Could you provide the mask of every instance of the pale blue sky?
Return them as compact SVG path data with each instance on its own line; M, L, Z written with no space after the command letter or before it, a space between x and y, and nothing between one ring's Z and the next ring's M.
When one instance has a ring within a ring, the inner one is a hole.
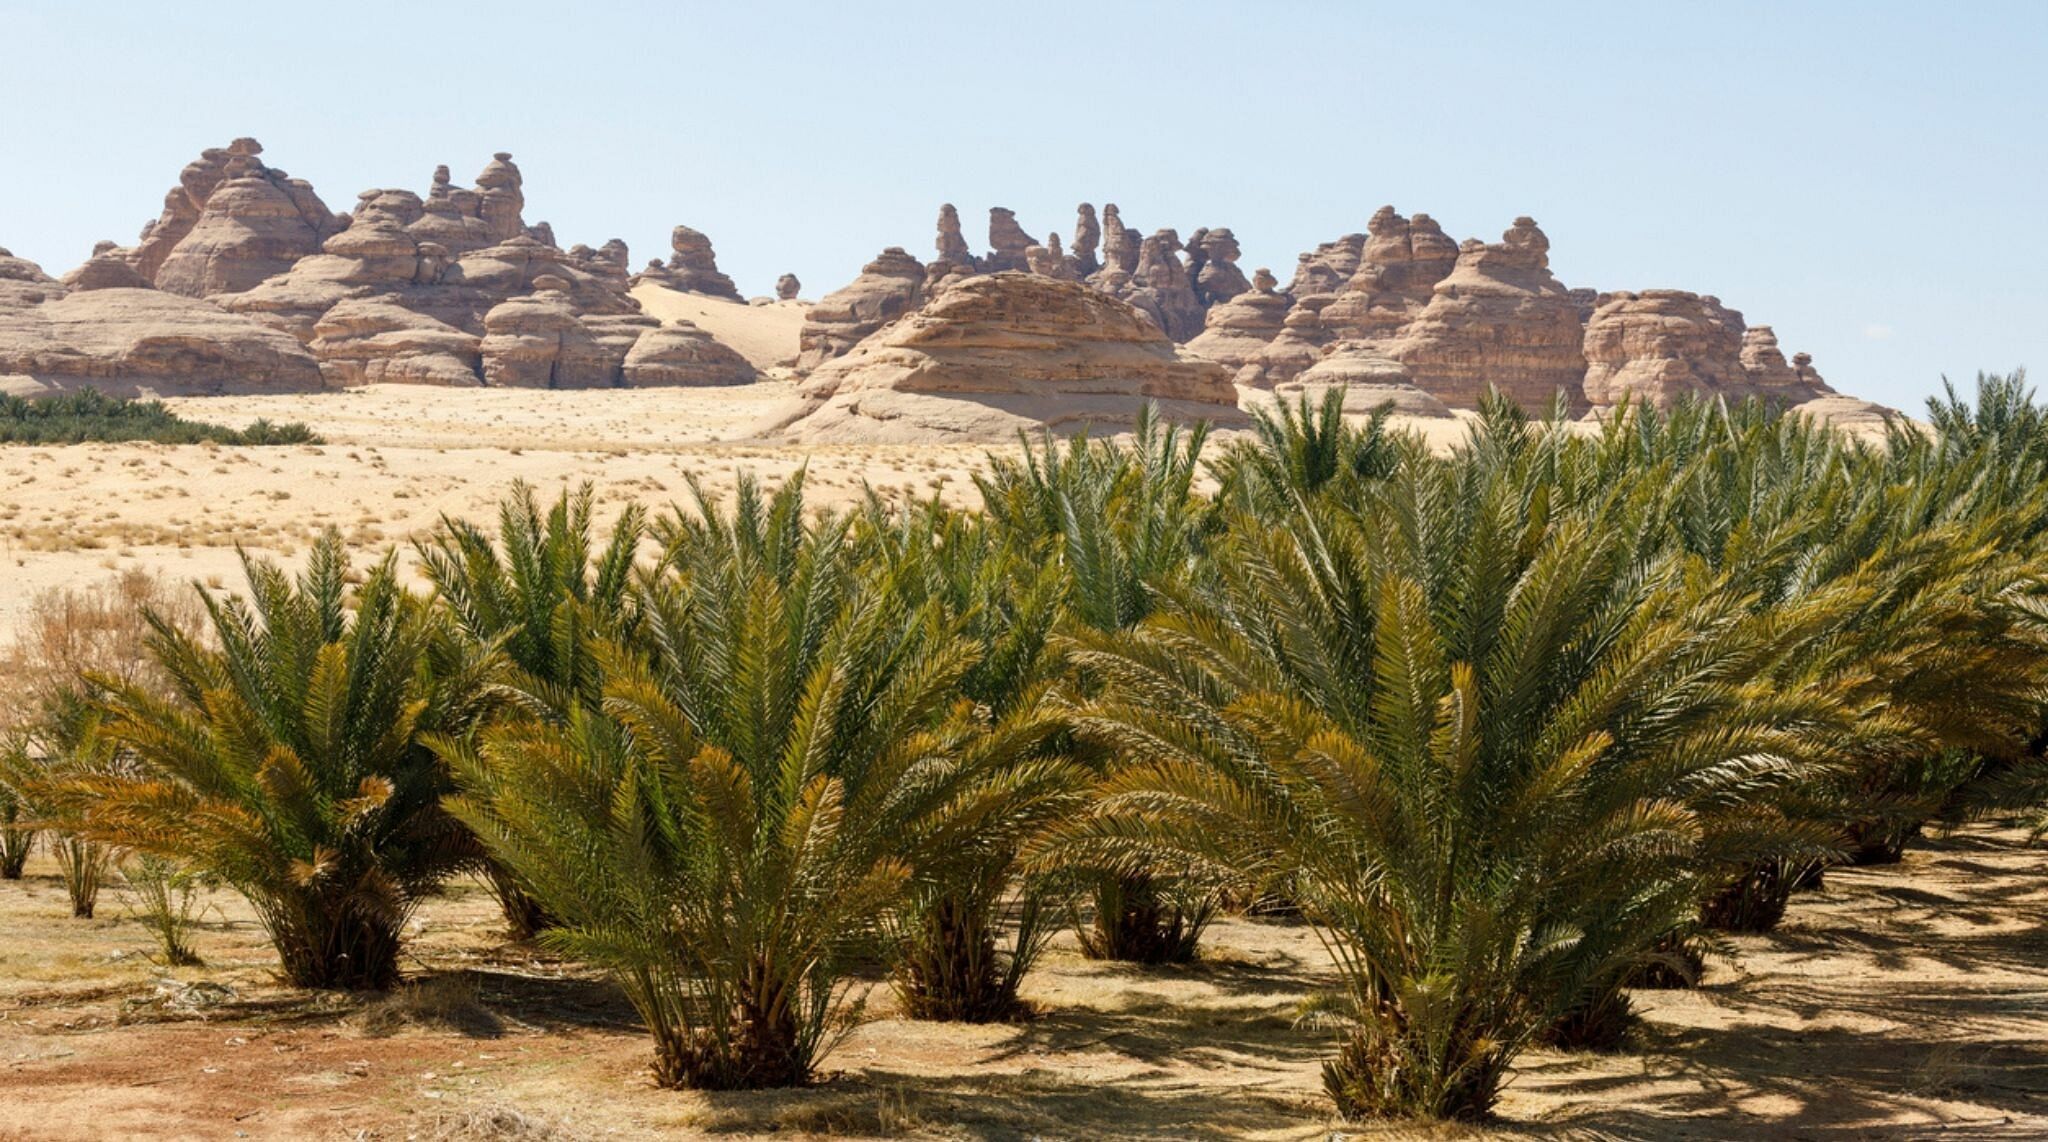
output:
M1032 234L1070 227L1075 203L1115 201L1138 229L1230 225L1249 266L1271 265L1284 281L1300 249L1357 230L1381 203L1433 213L1454 236L1494 239L1517 213L1539 218L1565 284L1610 289L1673 287L1713 293L1815 360L1836 387L1916 410L1941 377L2048 362L2048 93L2048 3L1304 3L863 4L351 3L345 5L0 3L6 98L0 105L0 244L62 273L104 236L130 242L190 157L241 134L261 138L269 161L311 181L336 210L369 186L425 187L437 162L466 182L496 150L511 150L525 173L529 221L550 220L563 243L624 237L640 265L681 221L712 235L723 267L752 295L794 270L813 298L841 285L886 244L929 255L936 206L958 203L976 247L988 205L1011 206Z

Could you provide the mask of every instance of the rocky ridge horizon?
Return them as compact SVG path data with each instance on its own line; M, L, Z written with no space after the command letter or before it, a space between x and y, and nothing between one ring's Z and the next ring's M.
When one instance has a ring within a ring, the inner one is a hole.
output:
M263 146L244 137L188 163L132 246L105 242L60 279L0 248L0 390L18 395L97 387L126 396L338 389L373 383L564 388L726 385L766 378L799 381L790 411L767 428L801 439L946 438L1128 418L1145 400L1168 400L1178 414L1230 420L1246 398L1345 387L1356 412L1389 403L1404 416L1446 416L1472 406L1488 384L1532 409L1558 398L1572 415L1592 414L1630 400L1666 405L1686 395L1766 400L1836 419L1871 420L1891 411L1835 392L1804 353L1786 357L1769 325L1754 325L1715 296L1674 289L1607 291L1566 287L1549 269L1549 240L1532 217L1517 217L1497 242L1451 239L1429 215L1380 207L1364 228L1301 253L1285 287L1265 267L1246 274L1232 228L1138 231L1112 205L1079 204L1070 234L1035 238L1008 208L990 207L987 251L973 253L954 205L939 208L930 261L888 246L847 284L808 304L793 274L750 303L717 265L711 237L683 224L672 231L670 256L633 273L623 240L561 248L547 223L526 223L522 175L509 153L497 153L467 188L438 167L425 194L397 187L363 191L350 211L333 213L310 184L262 161ZM635 294L668 290L728 305L802 307L802 326L785 357L764 369L694 322L650 316Z

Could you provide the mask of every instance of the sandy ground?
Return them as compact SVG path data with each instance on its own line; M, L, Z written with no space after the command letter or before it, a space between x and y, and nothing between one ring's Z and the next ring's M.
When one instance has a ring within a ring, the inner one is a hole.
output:
M756 368L764 371L793 363L799 349L799 332L809 305L801 301L775 301L760 305L744 305L702 295L681 292L650 283L634 288L632 295L650 315L665 320L688 320L745 356Z
M314 1138L897 1137L964 1139L1692 1138L1696 1139L2033 1138L2048 1135L2048 942L2038 919L2048 896L2039 855L2018 832L1980 829L1915 848L1900 867L1831 872L1825 890L1800 896L1780 933L1731 940L1697 991L1636 993L1645 1021L1626 1050L1609 1055L1536 1052L1522 1059L1492 1125L1428 1130L1350 1126L1332 1121L1318 1091L1323 1036L1294 1026L1296 1004L1331 979L1322 947L1301 926L1229 920L1215 926L1199 965L1148 972L1084 961L1064 936L1025 985L1038 1017L1012 1026L933 1025L898 1019L886 986L870 991L868 1016L826 1060L827 1080L803 1091L716 1095L658 1090L647 1077L648 1045L629 1008L603 980L502 938L489 894L465 881L422 908L412 929L406 990L388 1000L308 995L276 986L270 955L241 900L216 895L196 939L207 967L162 971L122 889L108 889L97 920L71 920L50 861L39 854L26 881L0 884L0 1139Z
M0 448L0 639L12 632L29 600L44 588L84 584L137 567L184 579L240 583L235 546L290 561L330 526L366 550L403 543L433 528L443 515L487 520L515 480L526 480L548 495L586 481L595 484L606 520L629 499L657 509L688 500L688 476L725 491L742 470L773 483L806 466L812 504L823 507L849 506L871 485L888 495L946 493L971 503L971 480L989 449L985 445L808 449L744 442L752 425L790 393L786 382L707 390L509 391L386 386L315 395L192 398L170 402L182 416L241 426L258 417L308 423L326 440L320 446L253 448L135 444Z
M756 430L794 391L787 380L721 388L578 391L446 389L394 384L318 394L181 398L165 402L184 417L241 427L255 419L307 423L326 441L323 445L252 448L152 444L0 447L0 640L11 636L35 593L53 587L80 586L140 567L178 579L240 585L236 546L289 563L332 526L369 554L428 533L444 515L487 521L515 480L526 480L547 496L587 481L596 486L603 519L633 500L657 511L688 500L688 476L726 492L741 471L773 483L804 467L812 506L838 509L859 501L870 486L888 496L941 494L966 507L978 502L971 478L992 450L1009 452L1015 444L805 445L756 438ZM1465 430L1459 419L1407 423L1444 446Z

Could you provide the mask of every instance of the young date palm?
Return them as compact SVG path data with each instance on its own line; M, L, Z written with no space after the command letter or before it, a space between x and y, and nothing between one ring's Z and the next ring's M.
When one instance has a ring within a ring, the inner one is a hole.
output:
M326 988L386 988L396 981L403 925L420 898L475 855L474 842L440 806L451 787L446 770L420 740L428 732L457 733L474 718L487 660L443 633L423 604L400 588L388 557L352 592L340 540L331 534L317 543L297 580L272 565L244 557L249 597L206 598L212 638L207 641L155 620L150 652L174 683L171 697L105 679L100 729L130 762L127 772L62 779L50 789L67 825L89 838L171 858L238 889L253 905L293 985Z
M531 487L522 482L501 502L497 535L464 521L445 519L436 535L414 546L441 605L473 647L499 649L517 673L510 691L524 695L530 712L559 719L572 704L595 705L601 698L601 673L592 645L595 636L626 634L635 622L631 574L645 529L640 509L632 505L620 513L602 550L593 541L594 495L589 484L562 494L544 514ZM547 913L501 864L491 860L484 869L513 937L528 940L548 924Z
M1614 984L1688 917L1721 869L1774 838L1778 824L1762 795L1799 776L1835 714L1822 698L1781 692L1758 680L1774 656L1773 639L1693 560L1639 557L1640 503L1619 492L1598 509L1558 514L1530 502L1503 462L1476 469L1417 463L1353 506L1307 500L1273 526L1244 519L1217 560L1217 583L1126 633L1077 635L1076 662L1106 683L1078 713L1080 732L1118 758L1101 804L1066 839L1106 862L1183 862L1222 878L1284 883L1337 958L1345 989L1331 1007L1348 1027L1325 1084L1346 1116L1475 1117L1492 1106L1507 1064L1527 1040Z
M897 588L937 602L978 650L975 664L959 681L961 725L977 734L965 741L969 767L978 775L947 813L946 833L934 838L905 905L894 917L893 950L897 988L907 1013L916 1018L984 1022L1011 1018L1019 1012L1018 985L1053 933L1059 878L1025 875L1026 851L1048 826L1076 812L1085 799L1090 773L1063 753L1065 726L1044 701L1056 666L1048 642L1059 619L1064 583L1059 565L1027 558L1012 533L989 527L981 518L948 510L935 501L893 508L871 498L855 534L867 557L884 564ZM1011 759L1003 765L982 761L983 754Z
M732 506L659 522L663 569L643 587L640 627L631 644L606 653L601 711L577 704L559 721L509 721L482 734L477 749L454 751L466 787L453 809L559 920L542 939L614 973L655 1036L657 1077L664 1085L735 1089L806 1082L843 1004L849 959L876 951L886 916L910 894L925 849L974 782L973 767L1014 761L975 749L985 736L955 700L975 650L941 609L881 567L856 561L844 521L805 523L799 479L768 499L744 481Z
M1206 575L1207 544L1218 534L1218 517L1194 491L1207 434L1206 425L1187 431L1158 421L1148 405L1136 420L1130 444L1080 437L1062 443L1048 432L1036 444L1024 436L1021 457L991 456L988 474L976 478L991 526L1002 541L1057 569L1064 587L1062 605L1069 625L1097 631L1124 630L1153 611L1166 587L1189 583ZM1215 906L1214 898L1162 867L1095 873L1092 922L1077 927L1084 954L1097 958L1152 964L1190 961Z

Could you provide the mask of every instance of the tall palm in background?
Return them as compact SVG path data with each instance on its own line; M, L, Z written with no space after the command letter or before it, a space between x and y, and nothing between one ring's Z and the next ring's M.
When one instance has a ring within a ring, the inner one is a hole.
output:
M971 758L966 763L979 775L945 815L946 829L924 853L926 861L899 916L894 953L898 989L907 1012L917 1018L986 1021L1011 1017L1019 1011L1018 987L1053 931L1058 898L1065 895L1058 876L1025 875L1024 860L1046 828L1080 809L1091 779L1087 769L1067 757L1066 723L1045 701L1058 669L1048 641L1061 616L1064 583L1058 563L1032 559L1015 533L932 502L895 507L871 497L856 533L864 558L878 561L909 601L936 602L977 649L976 663L960 678L958 719L981 735L966 748L1011 759L1002 765Z
M1067 625L1094 631L1125 630L1155 610L1163 590L1207 575L1207 548L1220 531L1220 518L1196 491L1208 429L1161 425L1148 405L1138 417L1129 443L1080 437L1063 442L1047 433L1036 443L1025 437L1017 457L991 456L987 473L976 478L990 525L1006 543L1059 570ZM1145 963L1191 960L1215 905L1214 899L1165 867L1097 872L1093 879L1093 919L1077 926L1084 953L1094 957Z

